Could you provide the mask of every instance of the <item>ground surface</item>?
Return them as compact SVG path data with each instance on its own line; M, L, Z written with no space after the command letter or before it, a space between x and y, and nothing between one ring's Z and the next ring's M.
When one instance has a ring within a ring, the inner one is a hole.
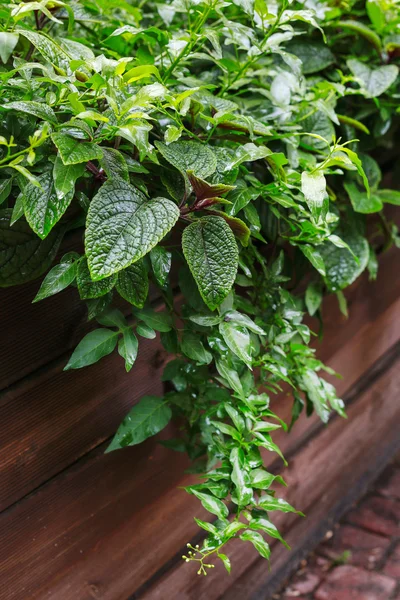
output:
M285 600L400 600L400 454L394 462L389 465L364 498L348 512L334 530L327 533L323 542L307 560L302 562L301 567L286 585L282 592L274 596L274 599Z

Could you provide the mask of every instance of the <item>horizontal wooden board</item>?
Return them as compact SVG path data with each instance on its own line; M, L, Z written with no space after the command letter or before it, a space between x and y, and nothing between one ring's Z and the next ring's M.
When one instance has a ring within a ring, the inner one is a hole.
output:
M78 341L86 321L86 309L75 289L68 289L50 298L34 304L32 302L40 286L40 279L22 285L0 289L1 306L0 325L4 342L0 348L0 391L55 358L59 356ZM61 255L73 249L79 249L82 245L81 237L76 232L63 241Z
M122 358L115 353L97 364L80 370L63 372L62 367L66 364L67 356L50 369L43 369L39 375L3 393L0 399L0 421L2 425L2 434L0 438L0 506L2 510L72 463L113 434L124 416L141 397L146 394L163 395L161 374L166 355L159 341L141 339L136 368L127 375Z
M285 478L288 483L288 489L279 494L307 514L317 505L319 511L317 520L336 502L340 501L343 490L347 490L372 467L365 459L368 454L382 456L388 446L395 453L395 443L398 433L393 425L400 419L400 405L398 401L400 390L400 359L351 404L348 410L348 421L345 425L341 419L335 419L328 428L321 429L318 435L313 437L298 451L285 471ZM226 545L226 553L231 557L233 577L229 577L219 561L208 577L197 577L194 569L184 563L178 564L157 580L154 585L134 597L144 600L159 600L170 597L179 600L237 600L270 597L268 583L269 574L268 563L259 559L251 545L248 549L238 540ZM272 520L295 547L300 541L299 536L307 530L307 519L275 512ZM290 553L285 549L281 549L278 543L272 542L272 572L290 558ZM310 528L316 523L311 520Z
M203 516L198 501L176 488L180 484L187 483L187 479L182 479L182 472L186 464L185 458L155 444L153 439L141 446L104 456L98 450L45 485L40 490L0 515L1 538L0 560L3 564L0 580L0 598L5 600L4 590L18 600L45 598L49 595L64 600L98 598L105 600L126 599L168 563L197 531L192 515ZM334 334L326 333L332 360L339 369L344 355L354 366L346 365L352 378L359 378L400 336L400 320L393 320L400 306L388 293L387 308L374 321L362 324L357 333L337 347ZM279 435L280 444L291 456L320 426L319 421L302 419L290 436ZM66 443L73 431L84 431L77 409L73 425L59 430L49 447L55 456L59 445ZM357 354L372 336L377 336L380 342L376 353L371 348L361 365ZM86 413L88 422L95 418L99 407L93 405ZM109 418L111 401L102 403L104 419ZM81 372L93 371L86 386L98 376L97 366ZM338 382L342 393L348 389L346 379ZM193 594L197 593L198 579L193 577ZM52 422L58 424L64 420L62 413ZM299 484L293 481L292 492L296 493ZM341 430L348 426L347 422L339 421ZM50 401L49 416L55 409ZM22 478L29 469L19 471ZM21 576L14 577L17 567ZM166 593L163 597L179 597ZM37 465L34 454L31 464ZM349 328L351 320L343 325ZM354 343L356 351L350 351ZM339 326L333 322L334 330Z

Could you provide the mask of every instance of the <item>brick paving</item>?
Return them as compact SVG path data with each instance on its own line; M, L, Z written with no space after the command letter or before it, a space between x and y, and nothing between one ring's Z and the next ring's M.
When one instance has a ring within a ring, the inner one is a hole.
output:
M292 577L281 592L272 597L277 600L400 600L400 454L391 465L390 464L365 497L347 513L333 531L328 531L323 542L306 561L302 561L300 568Z

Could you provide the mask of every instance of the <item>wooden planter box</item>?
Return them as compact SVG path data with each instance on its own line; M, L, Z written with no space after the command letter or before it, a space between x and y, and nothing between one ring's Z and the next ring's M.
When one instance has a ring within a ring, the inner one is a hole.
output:
M282 432L275 436L290 463L283 473L289 485L285 496L307 515L307 519L281 514L274 520L292 546L292 553L273 543L271 572L251 546L233 542L227 550L234 566L230 577L218 564L208 577L198 578L194 566L185 564L180 558L187 540L197 544L199 533L192 516L205 516L197 500L177 488L192 479L183 473L188 463L183 455L170 451L152 439L139 446L104 455L106 443L132 404L145 394L163 394L160 374L167 358L158 341L141 341L138 363L128 376L121 360L116 354L80 371L61 372L72 350L87 328L85 309L74 290L67 290L53 298L31 305L39 283L2 290L0 370L0 405L0 600L93 600L161 599L186 600L245 599L267 599L308 550L316 544L329 526L379 472L396 451L400 442L396 425L400 415L400 283L396 250L383 255L377 282L368 282L366 274L348 293L350 318L345 321L333 296L325 300L325 333L323 343L316 343L319 357L344 376L335 383L348 404L348 421L335 417L327 428L316 418L301 418L289 436ZM277 397L274 408L285 418L290 414L290 398ZM269 454L265 458L271 469L279 470L282 466Z

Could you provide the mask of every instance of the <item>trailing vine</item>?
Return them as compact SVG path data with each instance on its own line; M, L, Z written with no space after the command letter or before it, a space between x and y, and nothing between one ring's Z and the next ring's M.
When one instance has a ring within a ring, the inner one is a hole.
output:
M129 372L135 364L141 339L158 337L171 357L161 376L169 389L162 398L148 395L135 405L120 426L107 451L137 444L164 428L173 416L179 420L179 437L162 443L189 455L200 482L186 488L210 514L210 521L195 520L206 535L201 547L189 545L183 560L195 564L198 574L206 574L218 558L230 572L225 546L233 537L252 544L262 557L270 558L269 536L287 545L273 523L273 511L299 512L278 495L284 479L265 470L263 456L270 451L286 461L273 439L274 430L291 428L303 410L327 422L333 411L345 417L345 406L323 374L333 372L319 360L309 342L313 333L303 319L307 313L320 319L323 294L336 293L342 313L348 313L343 291L367 269L372 280L378 275L378 254L400 243L397 227L386 214L385 205L400 205L400 192L382 184L382 174L398 164L395 143L399 133L400 3L396 0L339 1L239 0L175 0L168 2L109 0L41 0L40 2L0 3L0 286L18 285L45 274L33 302L42 301L72 285L86 305L93 328L76 347L65 368L75 369L90 365L117 350ZM284 423L271 408L271 397L287 389L293 398L292 423ZM85 251L67 252L53 265L63 239L70 231L83 238ZM156 311L149 298L149 287L156 288L165 308Z

